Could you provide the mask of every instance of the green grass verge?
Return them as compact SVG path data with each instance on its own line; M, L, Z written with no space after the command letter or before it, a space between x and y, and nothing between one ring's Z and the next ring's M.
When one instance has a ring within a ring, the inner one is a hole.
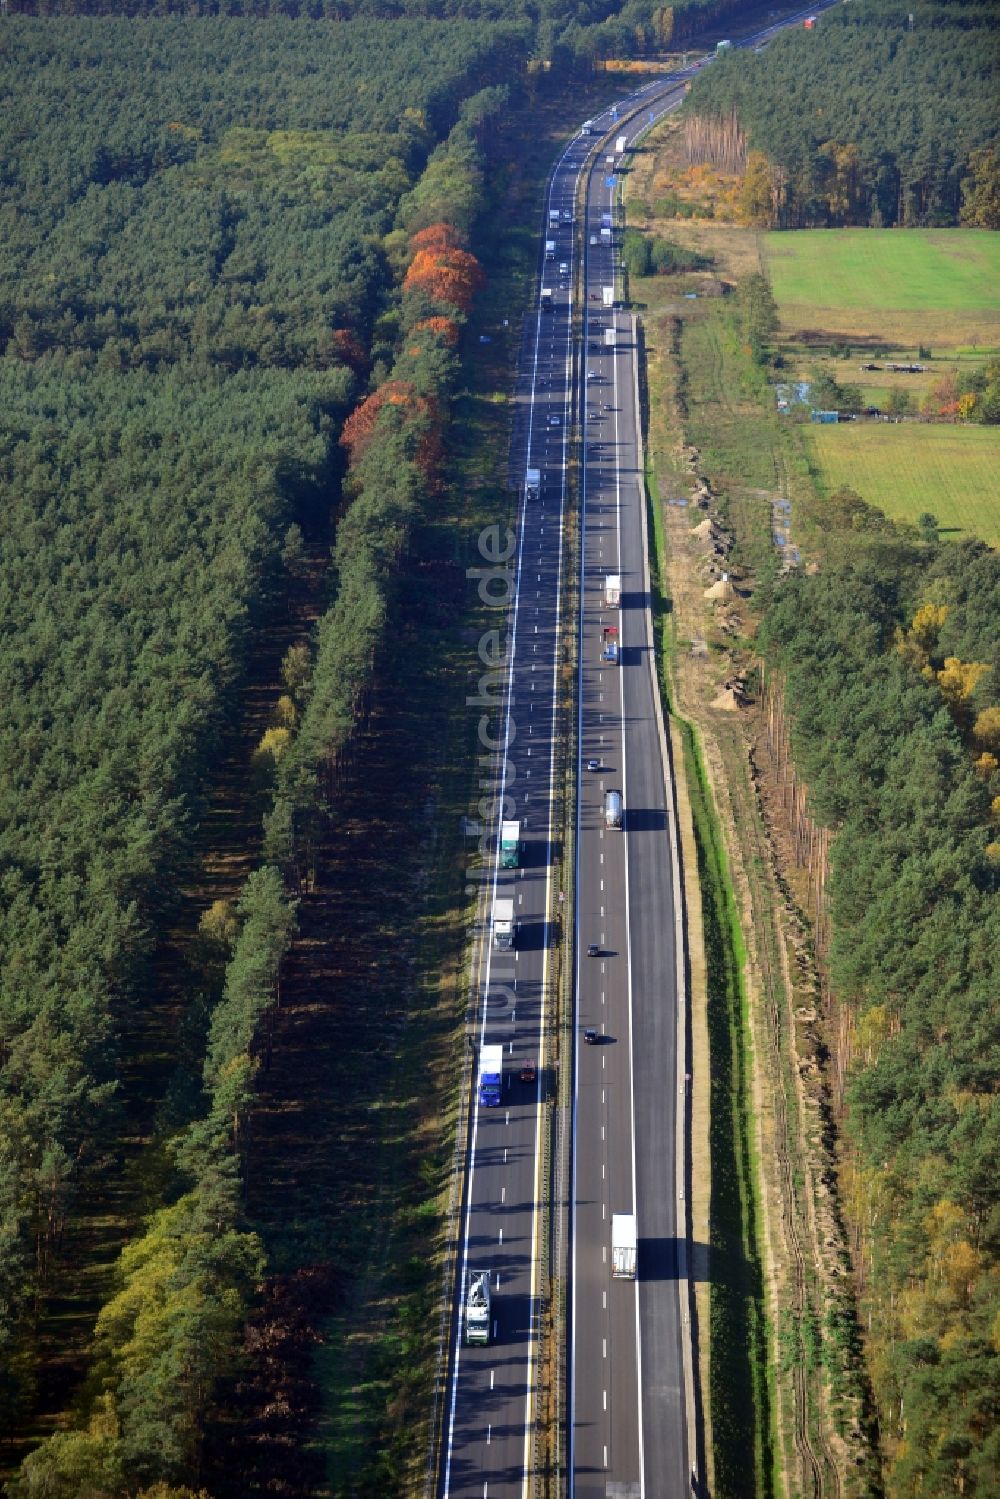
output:
M768 1340L756 1181L748 1017L743 975L746 955L721 832L694 727L681 721L685 766L697 848L708 983L708 1024L711 1065L711 1146L712 1168L711 1218L712 1276L710 1327L710 1376L716 1492L722 1499L766 1499L774 1493L773 1404L769 1373Z
M711 1091L710 1143L712 1166L711 1208L710 1393L716 1492L722 1499L767 1499L774 1494L773 1401L765 1308L749 1048L750 1032L743 978L746 955L723 839L693 724L674 716L682 737L684 767L696 842L707 972ZM665 707L669 707L668 660L675 646L669 597L664 586L666 535L660 503L648 503L647 519L650 535L651 600L661 693ZM656 494L655 479L647 463L646 496Z
M812 427L803 433L827 493L844 485L857 491L866 502L883 510L891 518L916 522L924 511L935 515L944 533L975 535L994 547L1000 544L1000 428L918 424L880 425L846 423L833 427Z

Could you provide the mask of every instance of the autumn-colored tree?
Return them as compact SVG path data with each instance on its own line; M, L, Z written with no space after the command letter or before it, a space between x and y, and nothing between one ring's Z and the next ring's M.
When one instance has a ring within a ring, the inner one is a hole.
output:
M206 940L224 948L232 948L239 934L239 924L233 903L226 899L216 899L202 914L199 921L199 933Z
M367 352L359 337L353 330L341 327L333 330L332 337L334 352L338 360L346 365L361 378L367 371L369 362Z
M462 248L457 228L453 225L443 221L431 225L413 234L409 241L411 250L415 252L426 251L435 252Z
M473 297L485 284L485 276L476 258L465 250L445 247L440 249L418 250L407 272L403 285L404 292L421 291L434 301L448 304L466 313L470 311Z
M373 437L378 416L386 404L405 406L414 404L415 396L412 385L408 381L388 380L357 406L344 423L340 438L340 445L346 449L352 464L356 464L364 454Z
M458 343L460 332L459 326L454 320L442 315L436 315L420 321L414 325L414 332L429 331L441 338L448 347L455 347Z
M982 711L978 716L973 727L973 735L977 744L985 750L1000 755L1000 707L992 706Z
M967 724L969 715L968 704L975 687L990 667L985 662L964 662L956 657L946 657L943 668L935 673L930 667L925 670L934 677L952 715L960 725Z
M774 194L770 168L767 158L761 152L751 151L748 156L746 170L739 188L737 203L741 221L752 227L763 228L772 227L776 220Z
M925 416L954 420L957 413L958 389L956 376L952 371L933 384L922 405L922 411Z

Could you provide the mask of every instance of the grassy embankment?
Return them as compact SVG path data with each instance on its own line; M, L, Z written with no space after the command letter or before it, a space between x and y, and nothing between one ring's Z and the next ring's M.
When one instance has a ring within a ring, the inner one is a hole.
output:
M783 883L768 845L761 798L747 771L748 755L764 756L750 712L735 712L733 698L719 689L752 661L747 594L755 579L779 565L772 539L775 502L815 500L810 459L800 444L801 430L779 418L762 374L747 359L726 303L703 299L712 277L690 275L643 279L631 292L643 304L650 349L649 449L654 522L661 537L674 624L666 643L674 698L699 749L690 759L708 947L712 1082L712 1351L708 1375L717 1493L797 1492L808 1482L818 1493L852 1492L837 1481L864 1447L859 1418L862 1398L854 1348L842 1346L840 1302L829 1293L844 1269L820 1181L830 1165L818 1127L822 1100L806 1017L814 1012L814 977L802 961L803 929L794 906L806 897ZM669 218L655 210L709 188L724 206L725 184L685 181L658 148L638 156L627 190L640 210L629 219L711 258L715 274L734 279L759 266L758 236L725 224ZM740 592L732 600L708 603L702 595L721 564L692 528L706 517L685 503L697 478L709 484L708 513L734 540L723 562L736 576Z
M664 699L672 704L674 737L683 754L683 780L679 800L690 808L698 882L688 869L687 900L702 926L705 973L692 974L695 1036L693 1061L695 1130L692 1214L697 1245L700 1223L707 1221L711 1255L710 1282L698 1285L699 1322L710 1334L701 1347L709 1470L720 1493L772 1493L772 1391L768 1368L760 1226L755 1181L759 1168L749 1051L745 943L716 796L717 780L707 757L714 753L690 707L681 660L692 645L683 635L693 622L689 588L670 563L670 530L680 511L661 502L684 495L690 474L684 456L684 432L677 412L702 403L704 382L676 360L677 343L689 332L672 297L665 304L654 281L631 287L633 296L646 303L648 411L647 485L650 497L654 613ZM742 426L729 408L715 428L717 462L734 467ZM710 1118L708 1161L699 1157L699 1117L706 1108ZM703 356L711 368L723 354L712 338L704 341ZM699 1043L699 1005L706 1007L707 1050Z

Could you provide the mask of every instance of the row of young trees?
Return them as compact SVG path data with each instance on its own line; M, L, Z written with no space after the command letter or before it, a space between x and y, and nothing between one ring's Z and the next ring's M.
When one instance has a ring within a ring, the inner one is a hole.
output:
M144 1233L124 1249L118 1266L116 1294L102 1308L96 1325L93 1379L100 1392L85 1427L57 1433L28 1456L11 1492L22 1499L78 1499L78 1495L115 1496L147 1492L163 1499L186 1492L165 1487L197 1475L205 1432L205 1417L217 1380L230 1370L240 1344L251 1296L266 1267L262 1244L243 1222L240 1160L266 1019L279 1000L281 967L295 931L295 910L278 869L263 867L249 877L229 932L217 933L215 940L231 950L222 995L211 1016L203 1067L204 1111L171 1141L181 1195L154 1213Z
M981 543L939 544L931 531L895 526L847 490L818 505L820 572L783 579L769 594L759 639L764 655L782 675L793 728L793 752L817 820L834 830L831 880L831 984L841 1017L839 1061L848 1073L841 1200L855 1245L862 1324L887 1465L887 1491L900 1499L934 1499L943 1493L993 1494L1000 1466L998 1300L1000 1117L995 1085L1000 1059L1000 559Z
M902 8L887 0L874 0L866 5L839 6L823 13L813 30L791 29L775 38L760 55L736 51L719 58L694 81L687 109L713 121L737 120L743 157L748 145L755 152L754 221L778 227L862 225L943 226L965 222L983 227L1000 227L1000 162L996 113L992 107L1000 58L994 8L977 0L918 0Z
M339 764L367 707L376 661L384 643L394 592L411 531L438 480L438 452L457 365L454 350L459 328L483 279L477 260L466 248L467 228L484 202L482 166L474 135L484 107L499 114L506 101L493 90L456 127L432 157L421 180L401 206L401 223L408 228L408 264L402 283L399 354L389 378L366 398L345 423L341 440L350 460L346 488L352 502L339 526L334 554L338 586L335 601L318 626L314 667L303 701L299 731L277 765L274 806L266 821L265 853L296 881L309 883L314 869L316 829L336 790Z

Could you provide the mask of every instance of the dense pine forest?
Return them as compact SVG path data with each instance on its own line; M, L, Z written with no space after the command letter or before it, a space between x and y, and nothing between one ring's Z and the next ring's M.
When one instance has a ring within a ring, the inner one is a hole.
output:
M819 575L787 578L770 591L760 637L766 658L781 673L793 727L793 750L817 820L835 832L831 858L831 1051L845 1084L842 1201L856 1256L861 1316L891 1495L932 1499L945 1493L993 1494L1000 1467L1000 1363L996 1271L1000 1234L996 1187L1000 1132L996 1084L1000 1060L1000 558L978 542L938 545L892 525L847 490L823 504Z
M218 1380L231 1370L267 1255L247 1212L242 1178L249 1119L302 883L316 872L311 846L337 757L362 716L409 530L433 494L461 327L481 278L467 236L483 205L484 146L530 51L530 26L424 22L14 18L2 24L5 265L0 290L0 379L6 416L0 458L6 520L0 547L3 656L0 978L0 1424L13 1436L52 1395L40 1352L70 1276L86 1275L111 1203L129 1194L122 1140L146 1141L145 1230L130 1233L99 1315L77 1419L27 1458L17 1492L120 1495L202 1472L207 1415ZM183 885L191 881L208 777L235 716L249 659L301 585L304 545L328 533L335 511L335 589L314 643L290 651L282 696L252 771L266 788L282 773L261 863L234 904L211 908L182 968L164 953Z
M735 126L739 166L750 149L765 160L757 162L763 222L778 227L861 225L941 227L961 223L1000 228L1000 131L995 104L1000 73L1000 42L995 7L978 0L916 0L911 4L868 0L824 10L811 30L794 28L777 36L760 54L741 52L722 56L694 82L688 112Z

